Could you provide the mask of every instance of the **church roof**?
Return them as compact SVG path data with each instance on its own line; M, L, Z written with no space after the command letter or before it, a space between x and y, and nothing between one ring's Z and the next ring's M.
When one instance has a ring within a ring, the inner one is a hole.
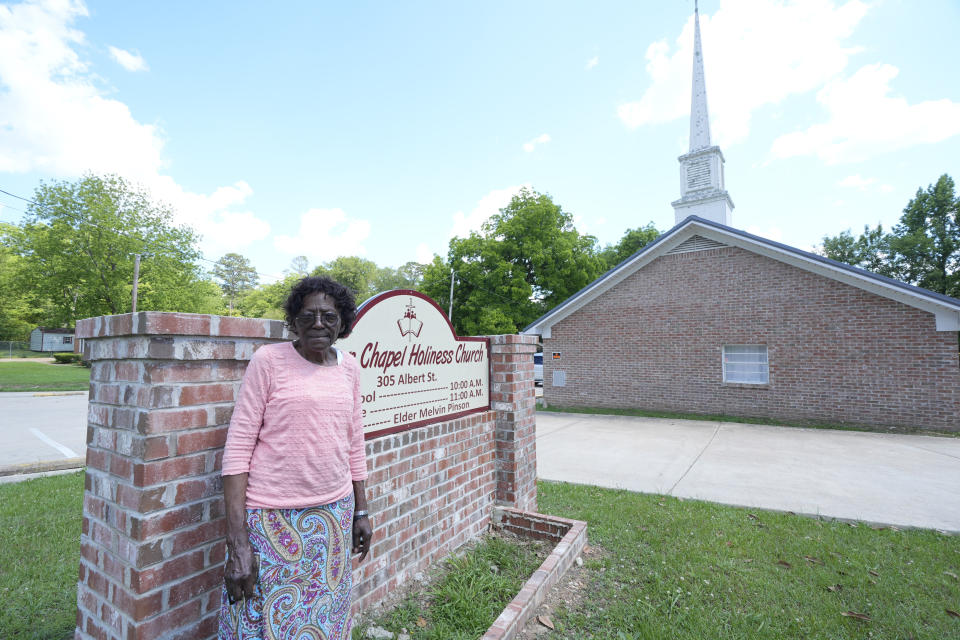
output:
M960 299L955 298L917 287L809 252L745 232L719 223L694 216L690 216L523 329L521 333L539 335L549 338L552 326L592 301L652 261L663 255L730 246L744 249L934 314L938 331L960 331Z

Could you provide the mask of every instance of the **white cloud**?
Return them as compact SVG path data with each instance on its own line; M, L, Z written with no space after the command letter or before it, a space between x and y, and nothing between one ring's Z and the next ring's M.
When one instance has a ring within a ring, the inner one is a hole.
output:
M599 61L599 56L594 56L586 63L585 68L587 71L591 70L598 65Z
M370 234L371 226L369 221L350 219L341 208L326 209L314 208L302 214L298 232L294 236L278 235L274 237L274 245L276 249L291 256L305 255L314 263L328 261L340 256L365 255L366 251L363 243Z
M893 191L894 191L894 187L892 185L886 184L882 184L880 187L880 191L884 193L889 193Z
M450 238L457 237L467 238L471 231L479 231L483 223L490 217L509 204L513 196L523 188L530 185L517 185L498 190L494 190L485 195L468 215L461 211L457 211L453 216L454 223L450 233Z
M523 150L528 153L533 152L536 146L548 143L551 141L551 135L544 133L537 137L522 145Z
M926 101L910 105L904 97L890 95L890 83L899 73L897 68L888 64L870 64L862 67L850 77L833 80L817 93L817 100L827 111L827 119L804 130L785 134L774 141L771 150L772 157L816 156L830 164L861 161L877 154L889 152L919 144L940 142L960 133L960 104L946 99Z
M139 53L131 52L112 46L108 47L111 57L125 69L132 72L145 71L148 69L146 62Z
M838 186L854 188L861 190L866 190L868 187L876 182L876 178L862 178L859 174L855 174L846 177L837 182Z
M748 136L752 113L766 105L777 104L789 96L815 90L844 70L854 50L843 43L866 13L867 5L859 0L851 0L840 5L831 0L722 0L720 7L713 15L701 14L701 31L713 143L730 146ZM617 114L629 129L689 117L692 57L693 21L692 15L671 47L666 39L651 43L646 51L647 69L651 83L638 101L618 105Z
M220 188L210 194L189 193L171 177L163 174L165 163L163 156L164 135L158 126L138 121L124 102L106 96L94 71L77 51L88 45L84 33L72 27L75 21L88 15L86 5L79 0L35 0L13 5L0 5L0 172L23 173L34 171L51 178L74 179L85 172L116 173L149 189L153 196L174 207L177 221L195 227L204 237L199 247L211 256L246 245L269 234L269 225L251 212L234 210L249 197L253 190L244 182Z

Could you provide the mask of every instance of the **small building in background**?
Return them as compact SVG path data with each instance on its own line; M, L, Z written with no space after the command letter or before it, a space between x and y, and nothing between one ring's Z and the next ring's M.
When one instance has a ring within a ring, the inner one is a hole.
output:
M38 327L30 333L30 350L40 352L74 352L74 328L56 328Z

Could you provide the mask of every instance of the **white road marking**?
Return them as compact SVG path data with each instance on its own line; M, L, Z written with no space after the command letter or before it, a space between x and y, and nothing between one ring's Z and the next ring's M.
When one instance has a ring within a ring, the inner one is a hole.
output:
M66 458L72 458L79 457L79 454L53 440L35 428L30 428L30 432L46 444L56 449Z

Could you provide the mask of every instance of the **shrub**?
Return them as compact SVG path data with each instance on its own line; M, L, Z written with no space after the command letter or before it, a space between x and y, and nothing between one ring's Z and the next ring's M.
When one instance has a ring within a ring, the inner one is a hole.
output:
M54 353L53 357L58 364L67 364L79 362L81 358L81 354L69 352L63 353Z

